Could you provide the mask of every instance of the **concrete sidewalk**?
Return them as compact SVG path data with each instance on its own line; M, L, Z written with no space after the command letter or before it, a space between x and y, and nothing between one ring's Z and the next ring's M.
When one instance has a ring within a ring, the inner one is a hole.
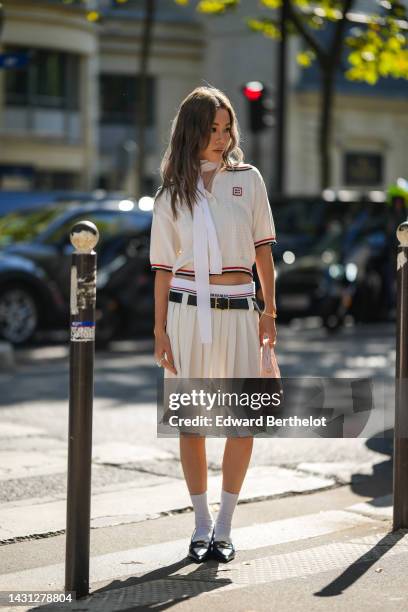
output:
M185 482L179 479L155 476L150 474L131 482L104 486L98 491L93 491L91 503L92 507L91 528L106 526L138 522L172 513L181 512L192 508ZM2 504L0 508L0 542L4 543L35 536L55 534L65 529L66 521L66 499L65 494L58 499L46 497L30 498ZM240 496L241 503L263 499L274 498L325 489L337 486L335 480L309 474L305 472L272 466L258 466L249 469ZM208 477L209 500L211 504L218 502L221 488L221 474Z

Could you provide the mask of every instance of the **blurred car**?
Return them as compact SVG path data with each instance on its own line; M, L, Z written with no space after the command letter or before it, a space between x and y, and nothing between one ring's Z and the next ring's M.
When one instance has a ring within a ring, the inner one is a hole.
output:
M71 227L78 221L86 219L95 223L100 233L100 239L96 249L98 256L97 293L96 314L97 318L96 337L98 343L107 342L124 327L136 329L142 325L152 325L153 311L153 282L149 264L149 243L151 220L151 212L142 211L133 203L129 201L107 200L95 202L64 202L27 210L16 211L0 218L0 336L15 345L20 345L30 341L38 330L68 326L69 318L71 257L73 250L69 236Z
M64 190L64 191L59 190L49 191L45 190L27 191L22 191L0 190L0 217L14 211L21 210L35 209L60 202L65 203L71 201L88 203L92 201L100 201L108 199L106 190L97 189L90 192L84 192ZM109 199L115 199L119 200L123 199L123 194L110 192Z
M282 261L277 264L276 297L277 307L281 319L288 321L296 317L319 316L328 330L336 330L343 322L346 314L351 314L356 321L367 321L380 320L386 316L387 297L384 284L384 262L392 259L392 241L385 233L388 211L383 203L365 203L341 204L342 208L332 207L326 226L307 254L297 257L292 253L283 253Z

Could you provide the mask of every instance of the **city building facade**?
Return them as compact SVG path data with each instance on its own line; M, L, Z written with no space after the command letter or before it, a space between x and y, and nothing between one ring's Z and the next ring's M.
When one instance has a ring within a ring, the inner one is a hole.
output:
M138 140L136 112L139 93L144 1L130 0L127 5L119 6L111 0L94 0L102 15L100 22L90 23L80 3L65 4L57 0L4 0L4 26L0 38L0 54L16 62L15 67L0 64L0 189L64 189L91 190L97 188L135 193ZM146 161L142 192L153 193L160 181L159 164L168 141L172 119L182 98L198 84L211 84L225 91L235 106L241 126L242 144L247 160L259 166L269 187L273 191L276 178L275 128L273 124L256 136L249 131L247 102L242 95L242 86L249 81L261 81L267 89L273 107L276 97L277 43L249 30L244 19L248 12L248 5L223 17L200 16L192 7L180 7L171 0L161 0L157 5L148 70L148 108L146 131ZM404 152L408 133L407 82L385 80L374 87L349 82L339 76L336 88L331 154L333 189L381 190L407 172ZM287 84L288 89L285 192L294 195L319 193L319 169L318 136L320 95L318 68L301 69L296 62L296 54L301 48L300 39L292 37L289 46Z

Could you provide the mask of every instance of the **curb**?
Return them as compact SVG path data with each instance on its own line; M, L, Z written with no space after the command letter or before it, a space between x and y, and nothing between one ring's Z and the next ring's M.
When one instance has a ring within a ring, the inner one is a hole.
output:
M153 486L132 486L129 482L101 491L92 497L92 506L91 529L134 523L166 516L192 511L188 494L184 480L167 478L164 483ZM66 522L66 497L56 499L48 498L27 499L3 504L0 510L0 543L4 544L41 537L49 537L64 530ZM240 497L239 503L249 503L327 490L340 486L331 479L307 475L303 473L278 467L259 466L249 469ZM221 485L221 475L208 477L208 492L210 505L218 504Z

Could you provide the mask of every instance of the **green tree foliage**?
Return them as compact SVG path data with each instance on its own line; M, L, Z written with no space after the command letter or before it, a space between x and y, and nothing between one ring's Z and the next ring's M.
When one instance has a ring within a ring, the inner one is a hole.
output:
M324 47L316 33L331 24L338 26L344 21L354 25L340 41L347 54L347 66L343 72L348 80L362 81L372 85L376 83L380 77L408 78L408 26L406 8L400 0L377 0L372 2L372 11L363 18L352 13L357 4L356 0L287 0L289 9L288 33L302 36L306 48L297 54L297 60L300 66L307 68L316 60L326 64L335 50L336 32L339 28L334 27L332 43ZM272 39L278 40L281 36L278 13L283 0L258 0L262 10L260 14L247 16L245 20L250 29ZM248 4L245 0L196 0L195 4L197 11L209 15L222 15L241 4L244 6ZM98 21L100 17L97 0L61 0L62 4L81 5L87 10L87 18L91 21ZM180 6L191 4L193 0L173 0ZM117 7L128 4L128 0L114 0Z
M333 120L332 116L336 73L340 69L347 79L374 85L380 77L408 78L407 20L406 8L400 0L372 0L372 11L368 14L356 14L357 0L259 0L261 14L246 16L246 23L250 29L272 39L278 40L282 37L281 28L280 10L285 2L286 13L285 28L287 34L300 36L305 48L298 54L297 60L301 67L308 68L315 60L318 64L321 78L318 145L320 165L320 185L322 189L331 185L330 146ZM195 2L197 10L207 14L222 14L241 5L239 0L218 0L210 1L203 0ZM329 37L319 36L319 32L330 27ZM180 4L188 4L190 0L174 0ZM242 6L249 5L243 1Z
M329 62L339 43L347 52L347 66L344 72L346 79L375 84L380 77L408 78L408 55L407 38L408 28L406 8L400 0L373 0L371 12L364 16L351 13L357 4L356 0L287 0L289 11L288 33L302 36L306 48L298 54L297 61L303 67L307 68L316 60L323 64ZM281 35L277 10L281 8L282 0L260 0L263 10L262 14L247 16L246 21L249 28L267 37L277 40ZM239 5L241 0L201 0L196 3L197 11L208 14L223 14ZM316 33L329 25L334 24L332 41L325 48ZM343 22L354 24L341 41L337 34ZM179 4L188 4L190 0L174 0Z

